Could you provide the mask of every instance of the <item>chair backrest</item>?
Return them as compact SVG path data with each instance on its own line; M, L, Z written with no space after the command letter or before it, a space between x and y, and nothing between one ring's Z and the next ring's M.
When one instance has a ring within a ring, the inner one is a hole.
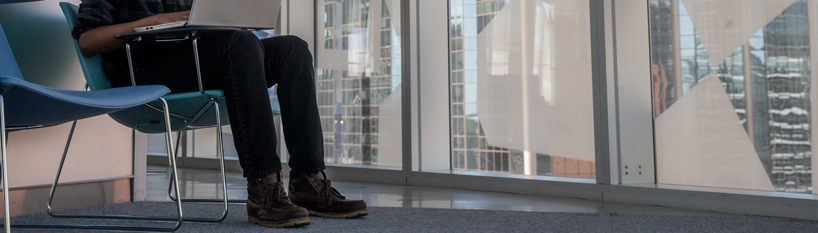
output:
M73 42L86 80L91 90L100 90L112 88L110 81L102 68L102 60L101 55L96 55L92 57L85 57L81 52L79 48L78 41L74 39ZM79 6L66 2L60 2L60 6L64 14L70 31L72 31L77 22Z
M18 78L23 79L22 74L14 57L7 39L1 24L0 26L0 76L6 76Z

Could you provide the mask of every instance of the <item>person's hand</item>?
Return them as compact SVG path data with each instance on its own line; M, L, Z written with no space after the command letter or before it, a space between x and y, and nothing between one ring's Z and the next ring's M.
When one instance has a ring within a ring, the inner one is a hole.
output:
M152 24L153 25L157 25L176 22L182 21L186 21L189 19L190 11L186 11L182 12L168 13L155 15L148 18Z
M114 37L119 34L130 33L134 33L136 28L156 25L189 20L190 11L162 14L147 17L136 21L98 27L83 33L78 40L78 45L83 55L89 57L99 54L110 52L125 46L125 42Z

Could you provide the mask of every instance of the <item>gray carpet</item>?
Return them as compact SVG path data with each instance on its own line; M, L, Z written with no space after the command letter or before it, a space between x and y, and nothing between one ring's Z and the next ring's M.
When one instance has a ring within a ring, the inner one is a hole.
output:
M584 232L780 232L818 232L818 224L814 221L805 221L771 218L749 217L710 217L688 216L638 215L551 213L500 211L405 208L382 208L370 207L370 215L359 219L331 219L311 217L312 225L296 229L271 229L249 224L246 219L245 204L231 205L229 217L222 224L184 223L179 232L240 232L244 233L259 232ZM76 213L134 214L169 213L174 210L173 203L139 202L98 207L72 211ZM53 219L46 214L12 218L13 223L33 223L124 224L133 222L117 220L109 221L74 219ZM185 216L207 216L207 214L217 214L219 206L208 204L184 204ZM168 224L139 222L135 224L158 226L167 226ZM21 230L27 232L43 232L43 230ZM83 231L60 231L64 232L85 232Z

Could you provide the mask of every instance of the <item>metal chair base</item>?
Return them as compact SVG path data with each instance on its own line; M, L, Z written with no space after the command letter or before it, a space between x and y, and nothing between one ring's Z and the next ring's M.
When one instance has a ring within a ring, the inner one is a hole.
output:
M193 38L193 46L200 92L204 96L210 99L210 103L202 108L199 112L188 124L188 128L193 129L192 124L211 106L215 107L218 134L217 139L217 151L219 155L223 189L223 199L217 201L210 199L193 199L187 200L175 197L173 193L180 194L176 156L173 148L172 129L170 117L175 114L170 113L167 101L163 98L160 98L163 106L162 110L156 109L163 113L166 126L166 141L171 173L168 195L176 205L178 214L177 218L154 216L109 215L56 214L51 207L66 156L76 125L76 121L73 123L55 179L50 192L47 206L48 214L55 218L77 218L164 221L176 221L175 226L166 228L155 227L120 226L108 225L84 225L62 224L28 224L10 225L9 210L6 153L6 144L7 138L5 124L5 114L2 94L0 97L0 142L0 150L2 150L2 174L3 200L5 215L3 227L7 233L9 233L11 228L73 229L97 230L143 231L162 232L172 232L178 230L184 221L198 222L221 223L228 215L228 201L226 178L224 162L224 151L222 140L222 128L220 108L217 100L207 95L203 90L197 43L197 38ZM182 210L181 202L223 202L223 214L217 218L184 218ZM134 78L130 47L130 42L127 42L126 48L132 84L136 85Z
M142 220L151 221L175 221L178 219L172 217L150 216L114 215L90 215L68 214L59 214L54 212L51 207L52 201L56 191L56 186L62 169L62 165L65 159L70 142L70 135L67 143L55 182L52 186L52 191L49 196L48 212L52 217L59 218L75 218L98 219ZM183 217L183 221L193 222L214 223L220 223L225 219L228 213L228 207L226 177L224 166L223 149L222 143L220 113L219 109L220 105L214 101L212 105L215 109L217 120L217 129L219 133L217 140L217 152L220 153L222 182L224 199L220 200L219 199L209 200L206 202L222 202L224 208L222 213L219 217L213 218L199 218ZM172 197L172 202L179 203L178 199L172 196L174 190L178 195L179 191L177 184L178 180L176 169L175 156L178 151L179 145L179 137L177 137L177 143L174 152L170 153L171 147L168 146L169 154L169 160L172 160L171 167L172 172L170 178L168 195ZM195 199L190 200L182 198L182 202L202 202ZM169 140L167 145L173 145ZM167 133L167 137L170 137L171 133ZM72 126L72 134L74 129Z
M9 233L11 228L30 228L53 229L69 229L102 230L141 231L166 232L172 232L180 228L184 220L181 203L180 201L175 201L177 209L177 218L165 217L110 215L62 215L54 214L51 205L56 188L64 163L73 133L76 126L76 121L74 121L59 167L57 174L48 199L48 213L55 217L86 218L117 219L147 220L164 221L175 221L176 223L171 227L150 227L128 226L104 225L52 224L25 224L11 225L9 210L7 163L6 155L7 141L5 118L4 100L2 95L0 95L0 151L2 155L2 171L3 203L5 216L3 227L5 232ZM167 149L170 156L172 175L171 179L173 184L179 184L175 177L178 177L176 158L171 147L173 145L171 131L167 130L166 135ZM167 129L171 129L167 100L160 98L163 104L165 111L163 111ZM174 190L179 194L179 185L173 185Z

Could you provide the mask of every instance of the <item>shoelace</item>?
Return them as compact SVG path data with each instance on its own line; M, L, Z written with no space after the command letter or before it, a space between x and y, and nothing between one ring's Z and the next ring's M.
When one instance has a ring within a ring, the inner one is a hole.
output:
M266 185L265 192L265 208L267 209L271 209L273 205L283 198L289 198L283 188L281 184L282 183L276 183L272 184L264 184L265 187Z
M331 181L327 179L325 174L322 170L321 172L322 174L324 179L320 180L323 185L325 196L327 200L327 205L331 207L333 200L332 196L338 197L339 199L344 200L345 196L341 195L339 191L338 191L333 187L331 185Z

